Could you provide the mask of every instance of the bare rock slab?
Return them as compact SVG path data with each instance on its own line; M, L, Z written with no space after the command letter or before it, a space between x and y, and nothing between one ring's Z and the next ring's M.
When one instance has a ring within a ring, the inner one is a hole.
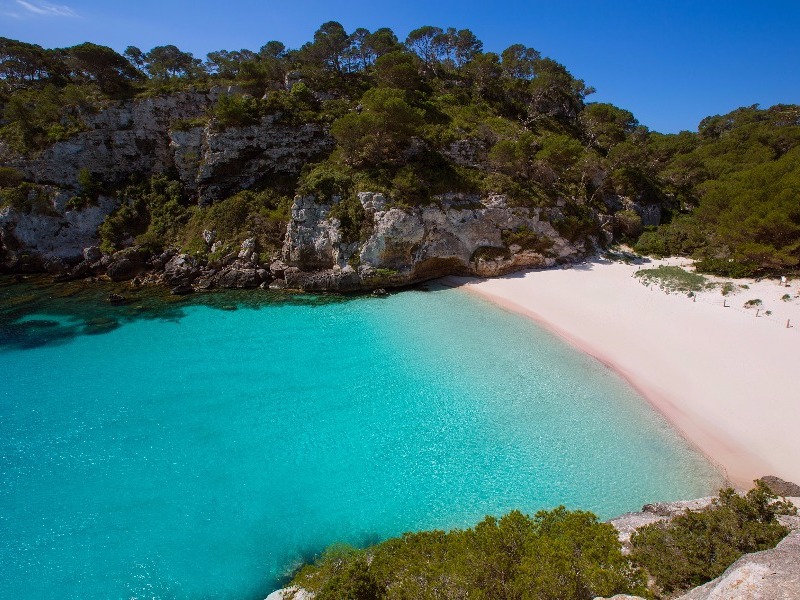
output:
M793 531L773 549L745 555L728 568L720 577L681 596L678 600L797 600L800 596L800 531Z

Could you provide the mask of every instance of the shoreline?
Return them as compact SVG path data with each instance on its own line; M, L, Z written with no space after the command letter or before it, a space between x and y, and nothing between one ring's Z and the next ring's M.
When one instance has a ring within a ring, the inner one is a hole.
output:
M449 277L444 281L506 309L531 319L572 346L598 360L619 375L674 427L690 445L699 451L738 489L750 489L753 480L765 475L775 475L790 481L800 480L800 383L793 378L800 349L798 329L776 327L785 314L800 325L800 300L778 302L782 289L774 282L736 281L751 287L724 298L718 289L700 292L692 302L685 294L677 295L646 287L633 275L638 266L595 259L568 269L531 270L492 279ZM773 307L780 315L754 319L755 310L735 309L759 294L764 297L763 311ZM648 263L645 268L677 263L675 259Z

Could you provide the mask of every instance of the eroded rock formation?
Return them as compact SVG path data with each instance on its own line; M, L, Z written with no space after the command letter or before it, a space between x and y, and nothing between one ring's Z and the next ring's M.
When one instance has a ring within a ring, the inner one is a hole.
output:
M357 198L365 217L356 239L350 237L332 210L333 204L317 203L313 197L295 197L283 252L283 261L289 266L285 275L287 286L311 290L334 289L343 291L405 285L450 274L495 276L523 268L549 266L581 256L589 249L584 242L571 242L560 234L554 226L561 216L557 210L530 209L510 206L505 196L495 195L484 198L454 194L440 197L435 204L411 208L392 206L381 193L360 193ZM508 233L518 233L517 242L509 242Z

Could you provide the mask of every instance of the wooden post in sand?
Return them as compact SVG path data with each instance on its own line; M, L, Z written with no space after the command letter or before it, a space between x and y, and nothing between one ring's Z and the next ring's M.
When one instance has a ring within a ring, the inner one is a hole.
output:
M786 329L787 328L791 328L792 326L790 324L790 319L787 319Z
M725 307L729 306L727 304L727 300L724 299L723 304L724 308Z
M758 317L759 315L760 309L757 309L755 316Z

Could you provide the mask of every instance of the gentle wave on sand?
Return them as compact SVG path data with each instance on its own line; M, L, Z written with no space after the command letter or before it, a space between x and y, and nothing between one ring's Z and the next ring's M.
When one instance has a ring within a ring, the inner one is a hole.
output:
M620 373L681 431L687 439L725 470L732 483L747 489L756 478L770 473L791 481L800 481L800 291L798 284L781 285L778 280L736 281L732 292L723 295L721 286L692 295L663 292L658 286L646 286L634 275L638 269L687 262L674 259L642 265L596 260L572 268L525 272L485 281L452 278L451 284L465 284L465 289L532 318Z

